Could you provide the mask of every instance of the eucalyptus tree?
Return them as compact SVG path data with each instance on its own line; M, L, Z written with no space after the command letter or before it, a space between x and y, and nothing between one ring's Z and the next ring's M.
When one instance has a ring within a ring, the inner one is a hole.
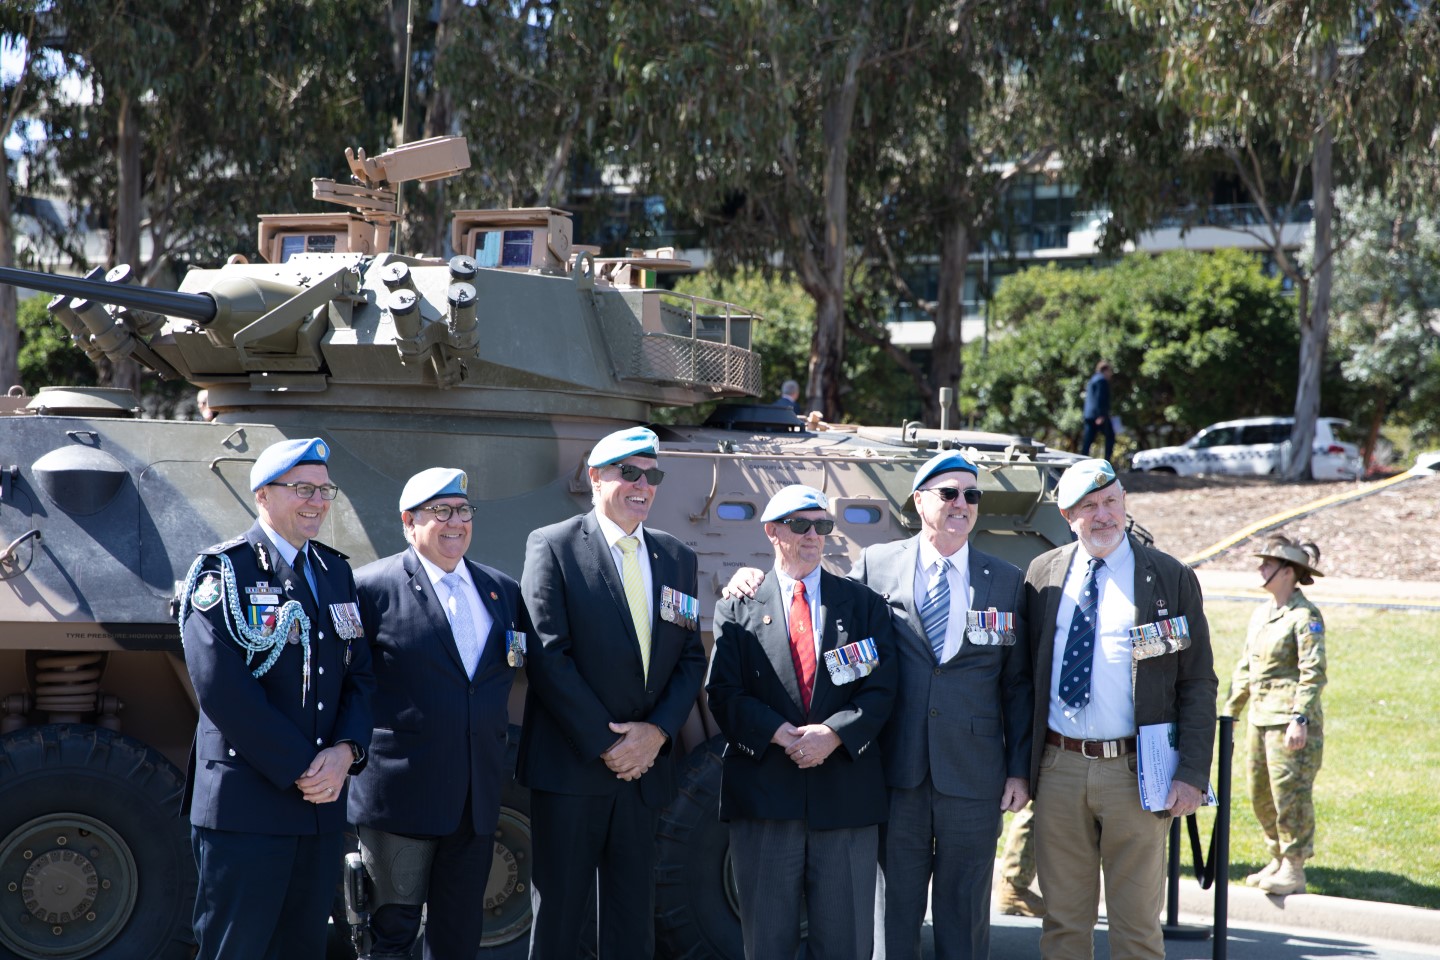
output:
M1435 149L1440 98L1440 28L1433 2L1422 0L1276 0L1243 4L1220 0L1115 0L1116 4L1155 37L1163 80L1161 94L1191 116L1190 137L1194 149L1222 151L1263 217L1250 231L1267 244L1278 266L1296 288L1301 340L1289 478L1307 476L1328 336L1334 259L1340 244L1334 232L1334 195L1337 184L1401 188L1425 167L1423 159ZM1282 239L1289 212L1301 198L1308 179L1315 212L1308 265L1291 255ZM1268 165L1263 144L1274 145L1279 169ZM1272 184L1288 180L1288 190L1277 194Z

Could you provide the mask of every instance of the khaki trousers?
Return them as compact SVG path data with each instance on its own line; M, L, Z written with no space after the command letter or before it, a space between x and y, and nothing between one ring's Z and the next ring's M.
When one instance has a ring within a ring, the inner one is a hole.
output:
M1044 747L1036 795L1034 824L1039 882L1047 903L1040 944L1043 960L1091 960L1098 916L1101 872L1103 867L1110 957L1114 960L1164 960L1165 951L1160 922L1164 889L1164 847L1170 819L1141 809L1134 755L1107 759L1093 759L1053 746Z

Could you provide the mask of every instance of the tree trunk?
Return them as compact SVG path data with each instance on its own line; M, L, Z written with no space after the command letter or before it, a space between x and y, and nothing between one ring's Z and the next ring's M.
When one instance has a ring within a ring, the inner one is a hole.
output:
M1316 131L1312 159L1312 176L1314 203L1313 270L1308 311L1302 312L1299 369L1291 442L1291 455L1285 477L1288 481L1309 478L1316 423L1320 411L1322 374L1327 341L1333 269L1333 237L1334 191L1332 157L1333 149L1333 128L1327 116ZM1335 68L1336 50L1332 42L1318 55L1317 76L1322 93L1328 87Z
M844 64L842 76L826 104L822 122L825 162L822 183L824 230L821 255L821 291L811 291L817 300L816 329L812 343L807 392L810 408L821 410L826 419L837 420L843 415L845 325L844 316L845 271L848 240L848 161L854 114L859 91L858 72L867 50L869 9L867 4L853 35L853 45Z
M121 93L117 124L117 188L116 217L112 236L117 264L128 264L139 274L145 267L140 261L140 236L142 212L142 184L143 172L141 158L142 135L133 102L127 94ZM101 381L109 386L128 389L138 395L141 370L134 361L128 358L108 364L109 376Z
M21 382L18 360L19 339L18 330L18 296L16 288L8 283L0 286L0 393ZM14 235L12 220L12 199L9 180L8 156L0 160L0 266L13 267L15 263Z
M934 337L932 343L930 388L924 400L927 420L936 428L940 425L939 389L953 388L958 408L962 370L962 323L964 314L963 291L969 252L969 230L962 210L957 206L950 214L951 220L943 225L938 280L938 299L934 315ZM951 422L958 424L958 416Z

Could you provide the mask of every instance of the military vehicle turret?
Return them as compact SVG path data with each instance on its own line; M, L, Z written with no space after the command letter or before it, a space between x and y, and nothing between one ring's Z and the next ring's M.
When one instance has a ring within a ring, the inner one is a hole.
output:
M248 527L254 515L246 478L256 453L280 439L320 434L331 445L330 473L341 488L321 536L360 564L403 547L395 504L403 480L421 468L441 464L467 469L476 506L474 555L518 575L529 530L589 508L583 461L593 441L621 425L650 421L654 408L756 396L761 383L752 337L762 318L740 306L666 292L649 275L685 266L666 250L608 259L573 244L569 215L554 209L453 212L449 259L387 253L399 182L448 176L469 163L463 140L447 138L406 145L373 158L347 153L356 184L316 181L315 196L356 207L359 212L261 217L261 259L190 271L176 292L137 287L124 266L83 280L6 269L0 280L54 294L49 311L91 357L125 358L208 391L214 422L142 419L128 391L52 387L0 404L0 960L186 958L194 883L187 829L178 816L183 767L197 714L174 623L176 590L197 550ZM863 546L911 534L919 524L908 497L913 470L940 445L966 447L980 463L986 498L976 543L1017 563L1070 538L1051 497L1055 454L1020 438L937 429L828 426L767 407L739 405L709 426L660 426L668 479L649 521L687 540L700 556L705 623L719 589L736 567L769 561L756 513L779 485L802 481L829 492L838 518L826 563L842 573ZM719 765L714 723L699 702L684 732L686 788L665 819L657 924L666 955L740 957L738 921L725 877L726 833L715 817ZM525 791L511 784L497 837L493 870L474 902L489 914L483 957L523 957L529 924L529 838ZM510 703L517 724L523 680Z

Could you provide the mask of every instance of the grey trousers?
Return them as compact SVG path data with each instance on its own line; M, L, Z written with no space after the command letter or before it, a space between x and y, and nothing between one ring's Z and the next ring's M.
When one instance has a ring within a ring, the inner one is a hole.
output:
M746 960L787 960L796 956L799 947L802 910L808 911L808 953L811 960L853 960L871 957L873 946L873 913L878 835L876 826L830 830L809 830L803 821L736 820L730 823L731 852L738 892Z

